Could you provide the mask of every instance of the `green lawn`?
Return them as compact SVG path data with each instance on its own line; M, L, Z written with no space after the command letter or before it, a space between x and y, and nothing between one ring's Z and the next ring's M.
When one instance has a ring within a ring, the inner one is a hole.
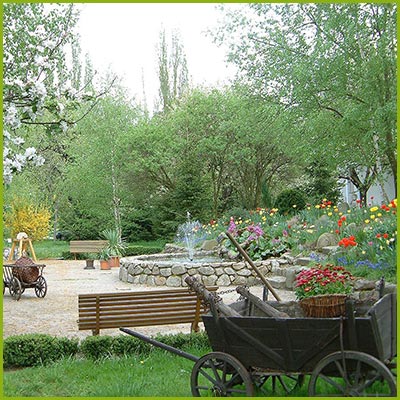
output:
M36 256L39 260L42 259L60 259L70 257L69 250L69 241L64 241L52 240L44 240L32 242ZM166 241L164 240L155 240L153 241L147 241L149 242L142 241L131 243L129 243L129 248L137 248L143 251L143 253L147 253L147 249L153 248L162 250L165 245Z
M101 397L105 396L120 397L152 397L163 396L190 397L190 374L193 366L193 362L160 350L154 350L145 358L140 356L96 361L66 359L48 366L35 367L12 371L5 371L3 380L4 396L21 397L27 396L34 397ZM207 350L191 349L190 353L201 355L207 352Z

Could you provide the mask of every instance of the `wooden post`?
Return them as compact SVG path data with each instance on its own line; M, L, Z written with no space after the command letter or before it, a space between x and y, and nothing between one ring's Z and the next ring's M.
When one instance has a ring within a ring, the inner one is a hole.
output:
M37 260L35 252L30 238L23 238L21 239L14 239L12 243L11 250L7 261L12 261L14 258L14 254L17 243L18 245L18 258L22 257L24 251L25 251L28 245L31 252L31 257L35 263Z
M199 327L198 325L200 320L200 316L201 302L199 298L197 298L196 305L195 314L195 318L193 322L192 321L191 330L193 332L199 332Z
M96 295L96 327L92 332L93 335L99 335L100 331L100 300L99 295Z
M253 269L261 280L265 284L276 299L277 301L281 301L280 297L279 296L271 285L261 273L247 254L240 245L234 238L229 231L225 233L238 250L239 252Z

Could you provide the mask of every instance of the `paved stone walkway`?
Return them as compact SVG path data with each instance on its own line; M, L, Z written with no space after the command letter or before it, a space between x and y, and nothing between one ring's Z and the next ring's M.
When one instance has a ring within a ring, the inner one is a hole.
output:
M135 285L119 281L119 268L113 268L107 271L100 270L98 261L95 261L95 270L85 270L85 261L81 260L76 261L56 260L41 260L37 263L46 264L43 273L48 285L48 290L45 298L37 298L34 289L26 289L19 301L12 300L7 287L3 299L3 337L26 333L46 333L51 335L82 339L91 335L91 331L78 331L77 321L78 317L78 293L102 293L124 291L139 291L160 289L155 287ZM139 332L150 336L159 333L167 333L190 332L190 324L183 324L179 325L135 328ZM276 290L277 294L284 300L294 300L293 292ZM238 299L238 294L234 292L222 296L224 301L228 304ZM116 335L122 333L117 329L101 330L101 335ZM251 292L261 297L262 287L252 287ZM232 288L221 287L220 291Z

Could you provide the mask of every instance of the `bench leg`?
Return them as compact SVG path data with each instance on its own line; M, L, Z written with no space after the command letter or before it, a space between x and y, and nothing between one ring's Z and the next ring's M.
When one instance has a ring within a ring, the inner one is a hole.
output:
M200 329L198 325L200 320L200 312L201 304L200 299L197 299L196 305L195 316L194 320L191 325L191 332L199 332Z
M100 334L100 330L96 328L97 329L93 329L92 331L92 335L95 336L99 335Z
M193 321L191 325L191 333L195 332L199 332L200 330L200 329L198 325L198 321Z

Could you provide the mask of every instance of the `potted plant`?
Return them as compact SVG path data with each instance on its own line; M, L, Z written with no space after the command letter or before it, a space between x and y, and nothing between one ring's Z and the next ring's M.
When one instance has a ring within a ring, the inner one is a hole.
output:
M355 278L344 267L331 264L322 265L318 264L314 267L303 270L297 274L295 284L295 293L306 316L311 317L336 317L344 314L346 297L352 292L353 288L351 281Z
M94 269L94 260L96 256L95 254L91 253L90 252L87 256L86 261L86 265L85 269Z
M111 229L107 229L102 232L102 237L107 240L108 240L108 244L107 248L109 255L109 261L110 267L119 267L120 263L119 261L121 256L124 255L127 245L120 237L118 231Z
M109 252L107 247L106 247L99 252L100 269L103 270L108 270L111 268L109 264Z

